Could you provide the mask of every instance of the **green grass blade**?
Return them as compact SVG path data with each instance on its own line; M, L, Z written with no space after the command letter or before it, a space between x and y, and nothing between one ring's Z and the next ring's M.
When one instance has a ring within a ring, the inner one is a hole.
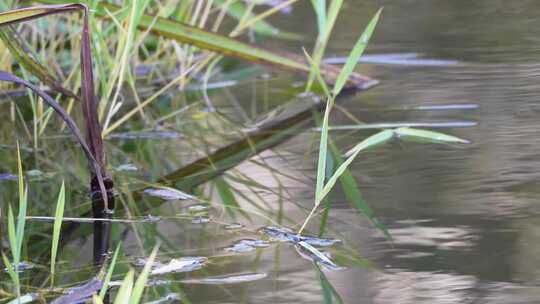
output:
M14 264L17 265L19 261L19 254L17 250L17 244L16 229L13 211L10 203L8 206L8 235L11 252L14 260Z
M130 297L132 292L134 276L134 271L132 268L126 275L118 291L117 295L115 299L114 304L129 304Z
M318 33L323 33L325 27L326 21L326 0L311 0L313 6L317 17Z
M129 300L129 304L138 304L141 299L153 264L160 246L156 245L153 250L143 269L136 282L134 286L132 294Z
M62 4L60 5L38 6L28 8L13 10L8 11L0 13L0 26L5 25L23 22L25 21L42 17L52 13L56 11L64 11L71 10L72 6L69 4Z
M313 56L313 64L310 71L308 82L306 87L306 91L310 91L315 75L314 66L319 67L322 61L330 35L332 31L343 3L343 0L333 0L331 3L329 8L325 17L325 21L324 28L319 33L317 44L316 44Z
M326 304L334 304L332 303L342 304L343 302L342 298L332 285L324 273L316 263L314 263L316 269L318 274L322 289L324 302Z
M310 244L303 241L299 241L301 242L298 242L298 246L300 246L314 255L317 259L313 259L315 263L319 262L319 261L327 265L331 265L337 268L338 266L331 260L322 252L318 249Z
M331 196L329 195L323 199L321 203L324 203L324 210L320 220L318 237L323 237L324 233L325 233L328 222L328 218L330 213L331 205ZM334 172L335 166L335 161L333 155L332 149L329 149L330 153L327 153L326 166L326 176L332 176ZM328 143L331 145L331 142Z
M54 286L54 281L56 261L57 254L60 237L60 233L62 224L65 205L65 184L66 183L62 182L61 188L58 196L54 222L53 227L53 231L51 253L50 267L51 277L51 286Z
M19 278L18 274L15 270L14 266L5 255L2 251L2 258L6 269L13 283L16 287L18 290L19 288Z
M329 39L340 11L341 11L343 0L332 0L332 1L326 13L326 16L324 29L322 35L323 33L323 39L325 44L327 43Z
M469 143L469 141L464 139L438 132L426 130L417 129L405 127L402 127L394 130L395 133L400 139L418 141L422 142L443 143Z
M349 169L346 169L341 175L339 179L342 188L348 201L357 209L363 213L373 225L375 227L381 231L388 239L392 239L386 228L375 216L374 212L365 200L362 195L359 187L352 173ZM340 153L335 145L331 141L329 146L337 166L340 166L344 161ZM327 199L330 196L326 196Z
M392 139L394 135L393 131L389 130L384 130L380 132L367 138L358 144L347 153L348 158L338 167L332 177L329 179L317 201L319 203L331 190L339 178L345 171L351 163L361 151L380 145Z
M327 156L327 152L329 117L330 113L334 103L334 100L329 93L328 87L327 87L320 74L319 66L314 61L304 49L304 53L309 63L311 64L312 70L319 81L328 99L326 105L324 116L321 129L321 136L319 146L319 151L317 173L316 187L315 196L317 201L322 191L326 177L326 166L328 157Z
M327 98L331 98L330 91L328 87L328 86L322 77L319 67L319 65L315 64L315 63L311 57L303 47L303 51L307 61L310 65L312 70L321 86L325 95Z
M369 148L377 146L384 143L393 138L394 132L390 130L385 130L378 133L367 138L358 144L352 149L348 152L349 156L348 159L341 163L335 172L324 186L324 187L321 191L316 197L315 205L312 209L310 213L305 220L298 233L302 232L320 204L328 194L333 188L337 181L346 171L348 167L360 152ZM372 219L367 213L366 215L371 219ZM326 159L322 160L326 162Z
M393 130L384 130L370 136L356 145L344 154L347 158L362 151L379 145L384 143L393 138L395 134Z
M371 20L360 37L357 41L347 60L340 73L336 80L333 91L333 95L336 96L340 93L352 73L365 49L369 41L378 22L382 9L379 9L375 16Z
M319 146L319 154L317 170L316 193L315 198L316 204L322 200L321 196L323 191L324 185L326 178L326 165L328 145L328 132L329 116L331 109L333 105L333 99L329 98L327 102L322 124L321 136Z
M114 271L119 253L120 249L120 243L116 248L110 263L109 264L109 268L105 277L103 281L103 286L99 294L99 299L103 300L104 299L107 292L109 286L108 286L114 272Z
M8 205L8 235L12 257L13 257L13 264L10 264L8 259L2 254L4 258L4 262L7 268L8 268L8 272L12 280L15 285L17 292L17 296L20 296L20 284L18 268L20 263L20 252L18 252L16 231L15 222L13 211L11 205Z
M27 189L25 188L23 174L22 161L21 159L19 143L17 141L18 172L19 198L19 210L17 222L16 233L16 244L17 248L18 262L19 262L22 255L22 246L26 221L27 199ZM18 263L16 263L16 269L18 269Z

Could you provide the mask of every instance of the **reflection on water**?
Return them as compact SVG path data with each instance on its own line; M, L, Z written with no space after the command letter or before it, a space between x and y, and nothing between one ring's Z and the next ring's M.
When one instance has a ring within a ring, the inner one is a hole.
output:
M474 243L475 234L468 231L466 231L471 229L467 227L435 227L417 226L413 224L407 224L402 228L390 229L393 241L397 248L401 249L412 246L414 251L419 250L417 247L429 247L426 249L430 251L439 250L465 250L473 245Z
M363 64L363 71L383 81L380 85L345 105L345 110L367 123L394 122L424 123L454 121L473 121L479 124L462 129L449 125L444 131L472 140L473 144L464 148L437 147L404 143L386 147L365 155L353 164L353 169L366 198L393 235L393 246L361 219L354 216L342 192L334 194L330 223L332 230L384 270L378 271L346 270L329 276L347 303L529 303L537 302L540 289L537 285L540 278L538 241L540 236L538 211L540 164L538 149L540 138L538 99L540 74L539 55L540 43L538 27L531 28L540 9L540 2L474 1L362 1L351 4L345 14L349 17L337 24L338 30L329 51L332 56L345 54L371 13L383 5L385 9L381 23L368 50L377 54L401 54L372 58L375 65ZM348 130L333 133L344 150L368 134L369 130L352 132ZM410 52L423 54L422 58L462 63L456 65L422 66L415 64L406 65L408 59L417 59ZM355 124L346 115L337 113L331 121L336 127ZM302 151L301 140L293 140L295 151ZM310 193L299 193L299 197L310 203ZM402 65L377 65L391 59Z
M475 276L459 275L446 273L426 272L413 272L402 269L393 269L378 277L375 282L376 287L378 291L374 298L374 303L441 303L445 304L456 303L470 303L473 299L470 295L470 290L474 289L477 282Z

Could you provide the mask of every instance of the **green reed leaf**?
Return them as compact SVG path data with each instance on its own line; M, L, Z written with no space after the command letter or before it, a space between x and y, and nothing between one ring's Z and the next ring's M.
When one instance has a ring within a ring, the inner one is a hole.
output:
M13 211L10 203L8 206L8 236L10 247L11 252L14 260L14 262L16 265L19 261L19 256L18 251L15 221Z
M109 268L105 277L103 281L103 286L99 293L99 299L103 300L104 299L106 294L109 287L109 282L110 282L115 269L117 260L120 250L120 245L122 244L118 244L115 250L112 258L109 264Z
M117 295L115 299L114 304L129 304L130 297L132 293L134 277L134 271L132 268L126 275L118 291Z
M318 199L319 203L331 190L339 178L345 171L352 162L360 152L365 150L382 144L392 139L394 135L393 131L389 130L384 130L367 138L359 143L348 152L346 154L348 157L336 170L333 176L329 180L322 191L322 192Z
M371 222L373 226L380 230L388 239L392 239L386 228L380 221L376 218L375 213L363 197L359 187L350 169L348 167L341 175L339 179L341 187L344 192L348 202L350 203L357 209ZM345 162L336 146L332 142L331 141L329 145L331 150L337 166L339 166ZM329 197L328 195L324 198L326 199Z
M18 261L19 262L22 255L22 246L24 237L24 233L26 221L27 201L27 188L25 188L23 174L22 161L21 159L19 143L17 141L17 151L18 173L19 197L19 209L17 221L16 234L16 242ZM18 268L18 263L16 263L15 267Z
M360 37L357 41L347 60L340 73L336 80L333 91L333 95L336 96L340 93L352 73L365 49L371 37L378 22L382 9L379 9L375 16L371 20Z
M321 29L319 29L319 33L317 41L313 54L313 63L310 70L308 82L306 87L306 91L310 91L315 75L316 77L314 67L320 68L321 63L332 31L343 3L343 0L333 0L330 5L329 9L325 15L324 27Z
M405 127L402 127L394 130L395 134L401 139L424 142L441 143L469 143L469 141L464 139L438 132L426 130L417 129Z
M2 253L6 267L8 268L8 272L12 280L16 287L17 295L20 296L20 283L18 270L18 266L20 263L20 251L18 250L16 229L14 216L11 204L8 204L8 235L11 252L13 260L13 264L10 264L6 256Z
M14 266L9 260L6 255L2 252L2 256L3 262L13 284L15 285L18 292L19 293L20 293L20 289L19 276L17 272L15 270Z
M132 293L129 300L129 304L136 304L140 303L147 280L152 269L152 266L157 255L159 249L159 245L156 245L153 250L148 259L141 273L137 279L134 286Z
M57 201L55 216L53 227L53 231L51 253L50 265L51 279L51 286L54 286L54 281L56 261L57 254L60 237L60 233L62 224L65 205L65 184L63 180L59 193Z
M342 304L343 302L342 298L341 297L337 291L333 286L319 266L315 263L314 262L314 267L316 268L323 293L323 297L324 301L325 304L334 304L332 303Z
M313 6L316 13L317 18L318 32L321 33L324 31L326 22L326 0L311 0Z

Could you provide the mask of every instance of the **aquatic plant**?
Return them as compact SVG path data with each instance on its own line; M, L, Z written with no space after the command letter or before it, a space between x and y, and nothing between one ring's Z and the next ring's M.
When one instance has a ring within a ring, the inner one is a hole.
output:
M371 37L382 12L381 8L371 20L355 44L334 84L333 88L329 89L320 74L319 66L327 43L338 13L342 4L342 0L334 0L326 13L325 1L313 1L313 3L319 22L319 38L315 47L313 58L306 53L306 57L311 65L311 75L305 90L310 90L314 77L318 80L326 96L326 106L320 130L321 134L320 138L314 206L300 228L299 233L303 231L317 209L350 165L360 152L383 144L395 138L437 143L467 143L468 141L438 132L402 127L394 129L385 129L367 138L356 145L344 155L347 159L339 162L338 166L328 178L326 165L330 156L328 152L329 119L331 111L337 97L343 89L347 80L359 61ZM390 235L383 224L378 221L373 211L361 198L360 196L354 199L357 203L356 207L371 221L374 226L380 230L390 239Z

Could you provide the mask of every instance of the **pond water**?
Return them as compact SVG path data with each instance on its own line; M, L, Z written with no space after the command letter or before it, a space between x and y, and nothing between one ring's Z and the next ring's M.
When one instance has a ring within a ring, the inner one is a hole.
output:
M184 182L174 174L160 178L211 152L246 136L242 131L256 132L260 125L296 111L284 103L313 103L310 97L294 97L296 77L265 72L233 86L214 91L210 98L219 112L203 112L199 103L149 132L115 134L106 143L117 190L122 193L117 199L118 219L131 218L132 222L112 223L112 250L121 239L124 248L119 273L150 253L156 242L160 240L159 268L155 268L147 301L175 302L180 297L195 303L317 303L327 301L332 287L346 303L533 303L540 297L540 192L540 151L539 105L540 52L539 1L483 0L471 1L347 1L329 45L328 57L345 56L371 16L379 7L384 6L383 16L367 52L372 55L358 70L381 81L380 86L340 100L331 118L331 126L354 125L353 117L366 123L404 123L424 125L473 141L469 145L455 146L394 142L360 156L350 168L364 197L392 236L392 243L352 205L339 185L332 194L329 218L322 237L342 241L319 249L328 252L336 268L319 261L320 270L313 264L314 255L290 241L276 241L261 227L276 226L297 230L313 204L316 169L317 131L308 122L295 130L293 137L226 171L223 176L197 187L193 197L179 192L130 192L158 181L186 192L202 182ZM40 150L23 149L23 162L29 179L30 215L54 215L55 197L62 179L66 179L68 194L66 217L82 216L78 211L86 209L86 163L74 143L63 144L62 137L52 134L42 141ZM91 225L83 222L73 235L65 236L66 244L60 255L58 284L70 286L93 278ZM303 45L309 45L317 33L309 0L274 20L283 29L308 34L303 41L265 41L267 47L298 52ZM24 246L29 249L25 260L35 265L23 274L25 284L34 286L47 278L49 239L37 233L51 228L50 222L30 221L26 232L35 238ZM15 201L15 164L14 140L0 147L0 186L3 202ZM375 131L369 130L337 130L330 133L341 152ZM308 224L309 235L319 234L320 215ZM179 103L171 93L164 104ZM11 132L2 127L2 138L10 138ZM7 274L0 274L0 280L8 280Z

